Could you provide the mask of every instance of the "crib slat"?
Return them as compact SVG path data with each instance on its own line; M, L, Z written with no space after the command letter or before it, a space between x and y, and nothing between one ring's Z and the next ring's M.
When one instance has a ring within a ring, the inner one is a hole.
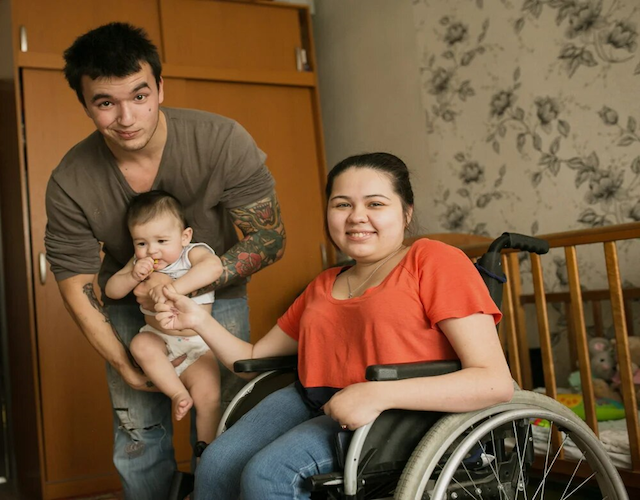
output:
M546 392L549 397L556 398L557 394L555 371L552 355L548 316L541 265L539 256L531 253L532 274L534 290L536 311L541 350L541 355L543 367Z
M570 365L572 372L579 368L577 363L578 357L576 347L576 339L575 332L572 321L571 307L570 302L564 302L564 311L567 323L567 331L569 347Z
M591 302L593 319L594 323L595 333L594 337L603 337L604 333L602 313L601 304L599 300L592 300Z
M581 293L576 249L575 246L566 246L565 252L570 292L572 317L577 349L584 406L586 417L586 421L597 436L598 430L595 409L595 401L591 371L590 358L588 351L582 297Z
M505 255L502 255L502 264L507 276L507 286L503 287L503 300L502 304L503 316L502 322L503 330L506 339L509 361L510 370L513 378L520 387L522 387L522 375L521 362L519 354L518 343L516 335L516 327L514 313L514 307L511 289L508 285L510 278Z
M633 302L627 298L624 302L625 312L625 317L627 326L627 330L628 336L634 336L635 334L634 328L633 309Z
M618 362L622 385L622 391L631 452L632 466L635 471L640 470L640 443L637 404L632 372L625 314L616 243L612 242L604 242L605 259L609 284L612 313L615 332Z
M536 254L530 254L537 320L540 341L543 370L546 392L547 396L557 400L557 389L556 384L555 369L553 361L548 316L543 277L540 256ZM555 450L559 449L562 441L560 434L556 428L552 428L552 442ZM564 458L564 449L560 449L559 459Z
M529 344L527 334L524 309L522 303L516 299L522 295L522 286L519 266L518 253L509 253L505 255L507 264L505 267L508 271L509 280L506 286L511 288L511 293L513 308L512 307L516 328L516 336L522 374L522 388L529 390L533 389L530 354L529 353Z

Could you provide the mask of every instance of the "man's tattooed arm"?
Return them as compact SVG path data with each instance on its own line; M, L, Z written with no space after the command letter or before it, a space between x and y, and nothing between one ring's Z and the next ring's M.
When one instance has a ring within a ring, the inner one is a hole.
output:
M109 325L115 337L122 345L132 366L139 368L139 366L135 360L128 347L122 339L111 321L105 309L96 296L93 283L86 283L83 287L83 292L88 299L92 307L102 314L105 323Z
M272 264L282 257L285 249L286 235L276 194L272 193L268 197L246 206L229 210L234 223L240 230L245 237L221 256L223 267L222 275L212 285L193 292L190 296L195 296L221 287L238 278L247 277L263 268Z

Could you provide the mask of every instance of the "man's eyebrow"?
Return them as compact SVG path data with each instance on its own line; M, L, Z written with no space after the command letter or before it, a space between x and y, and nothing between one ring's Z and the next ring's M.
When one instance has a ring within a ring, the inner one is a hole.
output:
M103 93L101 94L96 94L91 98L91 102L94 103L99 100L102 99L110 99L111 97L111 95Z
M142 89L145 88L150 88L149 84L147 82L143 82L140 84L132 90L132 94L136 93Z
M91 102L93 103L101 99L110 99L113 97L109 94L104 93L100 93L95 95L91 98ZM145 88L150 88L149 84L146 82L142 82L142 83L135 87L131 92L131 94L134 94Z

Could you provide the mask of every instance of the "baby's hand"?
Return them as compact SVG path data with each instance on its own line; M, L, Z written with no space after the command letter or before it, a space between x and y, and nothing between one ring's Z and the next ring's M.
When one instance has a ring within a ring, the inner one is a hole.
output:
M150 257L145 257L145 258L138 260L135 264L131 272L134 279L138 281L143 281L153 272L154 268L154 260Z
M166 285L161 284L156 286L155 286L148 291L149 295L153 300L156 304L160 301L164 301L163 287Z

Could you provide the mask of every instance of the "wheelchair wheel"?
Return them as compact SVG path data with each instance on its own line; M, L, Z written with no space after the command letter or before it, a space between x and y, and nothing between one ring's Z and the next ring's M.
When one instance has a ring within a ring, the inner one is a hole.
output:
M490 499L545 498L545 493L554 488L553 498L612 499L628 499L627 494L619 475L596 436L573 412L546 396L525 391L517 391L511 402L475 412L448 415L439 421L425 436L404 470L395 493L395 499L412 499L427 498L433 500L449 498ZM572 442L579 457L572 469L559 468L558 451L552 446L550 430L555 428L563 431L559 449L569 450L568 444ZM536 450L542 470L532 470L534 435L538 444ZM564 482L558 495L557 473L561 473ZM544 439L537 439L541 433L545 434Z

